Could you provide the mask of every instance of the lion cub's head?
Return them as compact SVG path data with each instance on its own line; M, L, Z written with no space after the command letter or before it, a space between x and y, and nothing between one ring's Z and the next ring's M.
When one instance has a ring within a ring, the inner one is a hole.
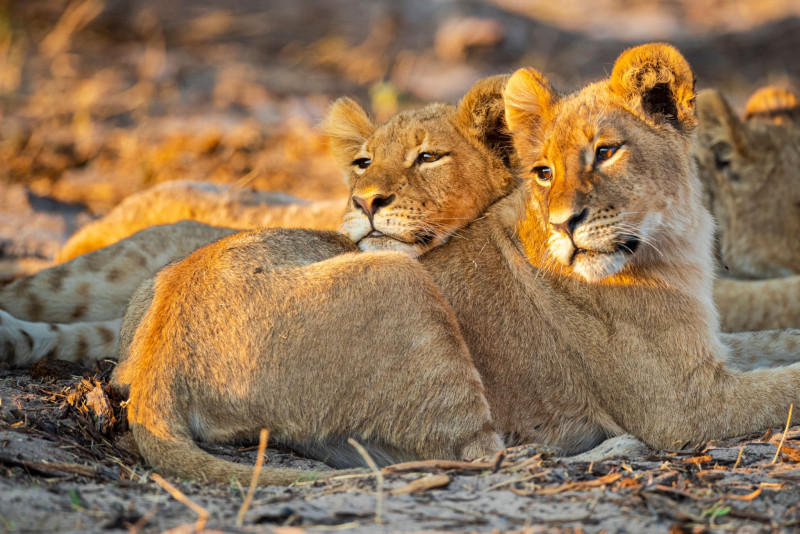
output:
M755 92L748 101L745 121L740 120L719 92L710 89L698 93L697 108L699 123L695 153L704 187L706 204L717 220L719 233L719 252L721 261L727 273L741 277L772 277L800 273L800 249L797 245L800 228L800 103L795 95L785 90L769 87Z
M649 44L627 50L617 59L610 78L593 84L573 94L561 97L540 73L532 69L520 69L510 79L505 90L506 116L522 166L521 173L530 179L533 208L542 225L546 245L544 261L556 260L556 270L593 282L609 277L629 267L659 262L666 253L689 255L675 237L698 232L697 239L709 241L710 221L707 214L698 214L690 208L700 205L697 180L692 166L691 149L695 124L693 78L689 65L676 49L666 44Z
M364 250L400 250L416 257L430 249L444 243L470 222L479 217L491 203L510 191L514 181L507 165L512 156L510 139L504 127L502 93L507 77L495 76L478 81L457 106L434 104L421 109L401 112L384 124L377 125L355 101L344 98L334 103L324 124L335 156L342 167L351 195L341 230Z

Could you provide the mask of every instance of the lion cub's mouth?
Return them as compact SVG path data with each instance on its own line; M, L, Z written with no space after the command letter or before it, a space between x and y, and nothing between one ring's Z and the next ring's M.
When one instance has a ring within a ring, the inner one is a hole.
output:
M374 230L362 238L357 243L358 247L363 251L380 251L380 250L404 252L415 258L427 251L430 247L430 239L425 239L421 238L413 241L403 239Z
M620 271L637 250L641 242L638 238L632 237L616 244L611 250L604 251L575 247L569 262L575 273L590 282L595 282Z
M638 248L641 242L637 237L631 237L630 238L616 245L613 250L609 251L592 250L587 248L575 247L570 263L574 262L575 258L583 254L613 254L620 253L628 255L633 255Z

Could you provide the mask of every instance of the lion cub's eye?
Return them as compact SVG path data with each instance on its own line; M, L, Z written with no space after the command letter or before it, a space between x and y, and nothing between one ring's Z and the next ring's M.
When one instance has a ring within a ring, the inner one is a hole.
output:
M598 163L603 162L608 160L616 154L620 147L619 145L615 146L601 146L596 149L596 162Z
M371 163L371 159L369 158L360 158L353 161L352 165L356 166L360 169L366 169Z
M550 167L544 166L539 166L533 168L531 172L536 175L539 180L543 182L549 182L552 178L552 171Z
M437 154L424 152L419 154L418 159L417 157L419 163L431 163L437 161L443 157L443 154Z

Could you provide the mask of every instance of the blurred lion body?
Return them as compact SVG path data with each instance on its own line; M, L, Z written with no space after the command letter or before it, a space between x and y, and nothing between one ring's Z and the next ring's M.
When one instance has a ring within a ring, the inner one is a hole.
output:
M716 219L718 228L719 279L715 288L715 299L720 310L723 329L732 331L774 328L800 327L800 249L797 242L800 231L800 108L796 97L788 91L769 87L757 91L748 102L745 121L740 120L719 92L708 90L699 93L697 101L699 124L695 153L704 187L705 203Z
M345 199L325 201L309 201L281 193L265 192L229 185L219 185L203 182L179 180L164 183L128 197L101 219L85 225L73 235L61 249L56 260L62 264L81 255L113 244L151 226L171 224L184 220L192 220L209 225L243 230L264 227L335 229L340 225Z

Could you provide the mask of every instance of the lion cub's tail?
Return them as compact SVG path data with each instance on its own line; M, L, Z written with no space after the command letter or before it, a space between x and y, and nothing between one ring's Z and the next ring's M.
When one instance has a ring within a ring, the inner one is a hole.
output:
M148 399L145 403L137 405L129 404L129 418L134 439L143 458L161 474L182 479L192 479L204 482L227 485L237 481L243 486L249 485L253 474L254 467L220 459L202 450L192 438L188 424L178 416L176 410L164 405L163 399ZM361 471L362 470L340 470L328 472L315 472L301 469L261 467L257 484L267 486L285 486L301 480L310 480ZM166 420L158 414L165 414L171 420Z

